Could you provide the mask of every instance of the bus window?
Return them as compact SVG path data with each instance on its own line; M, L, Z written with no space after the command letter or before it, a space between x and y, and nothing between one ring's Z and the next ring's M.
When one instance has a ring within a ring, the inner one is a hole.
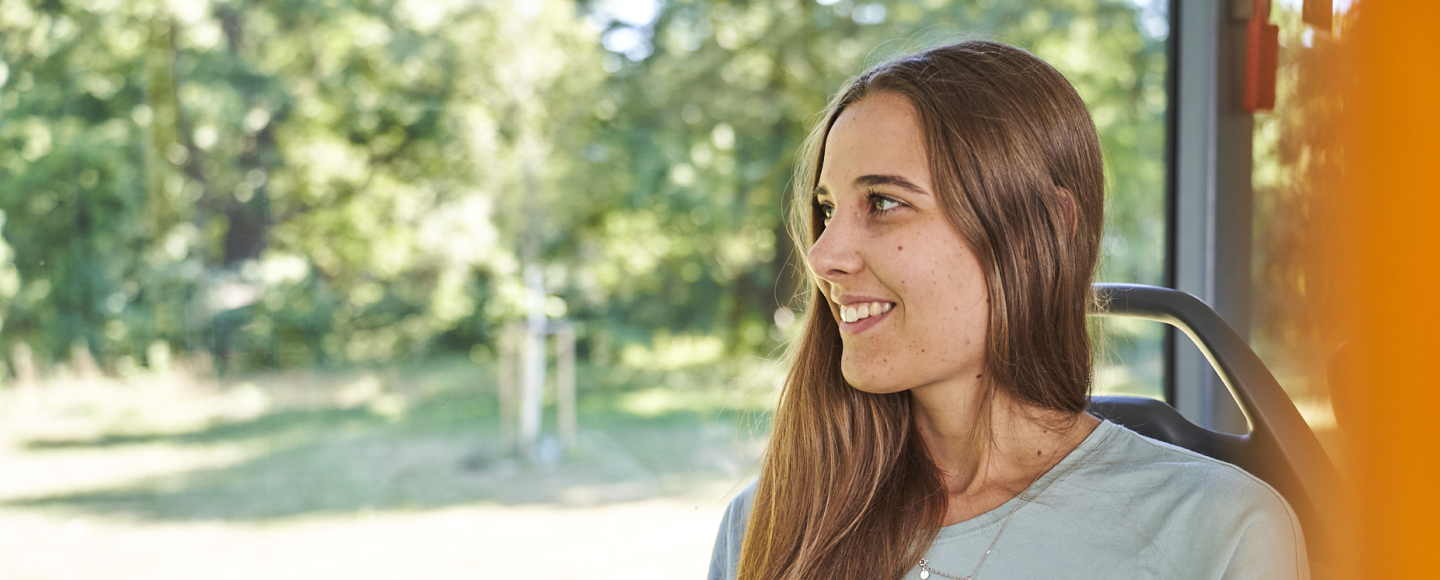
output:
M847 77L888 56L962 38L988 38L1024 47L1056 66L1080 90L1102 137L1109 202L1099 281L1168 285L1171 12L1164 0L879 2L846 0L739 2L688 0L301 2L110 0L63 2L0 1L0 474L0 516L25 550L0 550L5 576L106 578L123 569L151 578L208 577L222 567L244 576L513 577L537 572L593 578L702 575L723 502L753 470L765 440L784 348L795 337L808 283L786 229L794 155L816 114ZM1096 392L1167 398L1167 338L1152 322L1102 322Z

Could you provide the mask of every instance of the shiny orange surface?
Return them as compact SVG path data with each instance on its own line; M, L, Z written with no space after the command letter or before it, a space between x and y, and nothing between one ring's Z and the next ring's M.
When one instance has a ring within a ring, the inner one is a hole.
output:
M1353 47L1355 81L1344 84L1348 124L1341 135L1321 137L1346 140L1346 216L1335 233L1344 236L1337 262L1346 266L1346 294L1336 315L1344 317L1354 330L1358 380L1335 385L1337 413L1353 422L1342 426L1350 443L1349 469L1358 513L1351 541L1359 578L1440 578L1440 449L1440 3L1433 0L1361 0L1353 9L1360 10L1348 42Z

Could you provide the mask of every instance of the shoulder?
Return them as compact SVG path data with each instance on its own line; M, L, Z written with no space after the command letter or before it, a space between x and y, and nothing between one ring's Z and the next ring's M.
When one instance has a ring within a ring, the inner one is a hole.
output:
M1203 547L1205 557L1228 563L1222 577L1304 578L1308 566L1303 537L1297 516L1281 494L1264 481L1234 465L1198 453L1139 435L1118 425L1105 424L1110 431L1092 459L1078 471L1104 478L1110 486L1133 493L1126 502L1131 514L1150 514L1157 519L1152 530L1160 537L1172 537L1176 546Z
M742 488L740 492L730 501L721 523L721 530L722 534L729 530L737 539L743 536L749 521L759 480L752 480Z
M708 580L733 580L737 574L741 545L748 523L758 481L751 481L731 501L723 516L712 553Z
M1209 502L1290 513L1290 508L1281 495L1267 483L1235 465L1189 450L1143 436L1124 427L1108 422L1102 426L1110 430L1091 464L1110 475L1164 483L1164 488L1172 491L1171 495L1197 495Z
M753 503L758 483L758 480L751 480L731 501L727 513L727 518L732 517L733 514L742 514L748 521L748 513Z

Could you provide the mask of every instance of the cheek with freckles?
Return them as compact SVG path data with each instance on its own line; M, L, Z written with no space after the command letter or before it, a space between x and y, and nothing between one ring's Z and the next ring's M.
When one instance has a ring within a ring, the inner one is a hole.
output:
M894 392L982 373L988 321L988 296L975 259L962 244L947 248L935 248L933 243L912 255L900 255L902 245L891 245L898 253L872 263L875 278L897 297L895 312L879 326L857 336L845 336L842 369L848 382L861 390L878 393Z

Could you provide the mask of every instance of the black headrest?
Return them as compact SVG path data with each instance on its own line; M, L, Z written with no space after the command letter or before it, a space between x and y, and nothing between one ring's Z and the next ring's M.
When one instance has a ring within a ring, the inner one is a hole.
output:
M1229 435L1195 426L1164 402L1134 397L1093 397L1091 412L1145 435L1237 465L1270 484L1286 498L1301 520L1311 560L1322 560L1332 553L1337 530L1334 498L1341 497L1342 482L1337 470L1308 425L1277 381L1243 339L1211 308L1192 295L1172 289L1130 284L1095 284L1094 289L1100 309L1092 315L1137 318L1166 323L1185 333L1207 358L1244 413L1252 430L1247 435Z

